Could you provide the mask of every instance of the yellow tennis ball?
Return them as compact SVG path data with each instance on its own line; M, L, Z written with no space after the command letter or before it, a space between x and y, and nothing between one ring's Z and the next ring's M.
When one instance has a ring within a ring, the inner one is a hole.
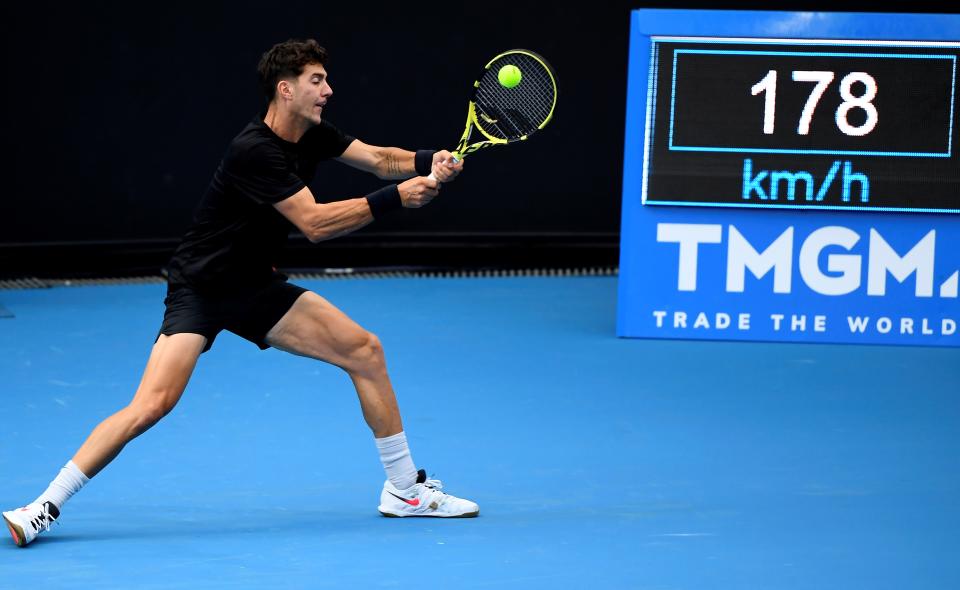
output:
M498 79L501 85L507 88L512 88L516 86L520 83L522 76L520 70L515 65L509 64L501 68L498 73Z

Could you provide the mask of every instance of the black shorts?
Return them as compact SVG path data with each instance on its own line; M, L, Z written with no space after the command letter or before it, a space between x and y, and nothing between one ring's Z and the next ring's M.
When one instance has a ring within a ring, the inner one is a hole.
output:
M254 289L240 290L215 295L203 294L187 286L168 286L168 292L164 302L166 309L159 335L171 335L179 333L193 333L205 336L207 340L203 353L210 349L218 333L225 329L265 349L270 347L264 340L267 334L279 321L293 305L296 300L308 290L279 279Z

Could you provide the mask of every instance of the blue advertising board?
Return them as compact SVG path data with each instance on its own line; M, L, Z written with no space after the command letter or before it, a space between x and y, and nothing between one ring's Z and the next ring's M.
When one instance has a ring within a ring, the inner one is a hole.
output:
M960 273L960 164L957 74L960 57L960 15L865 14L641 9L632 12L627 110L617 331L620 336L635 337L960 346L958 280Z

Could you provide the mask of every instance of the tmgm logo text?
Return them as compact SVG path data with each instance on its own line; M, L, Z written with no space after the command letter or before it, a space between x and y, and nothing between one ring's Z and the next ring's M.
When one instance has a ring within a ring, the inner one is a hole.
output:
M915 297L933 297L935 288L940 298L958 298L958 271L954 271L941 285L934 285L936 230L931 230L904 253L898 253L876 229L870 228L866 258L866 291L869 296L885 296L888 274L901 284L913 276ZM816 229L799 244L798 271L804 284L816 293L835 296L849 294L860 288L863 280L864 257L860 254L835 252L838 246L849 253L863 238L856 232L843 226L829 226ZM735 225L730 224L728 228L725 288L727 292L744 292L747 270L758 280L773 272L773 293L791 293L794 279L794 260L795 230L790 226L768 245L757 247L745 238ZM723 242L723 226L718 224L658 223L657 228L657 242L677 245L679 252L678 291L697 291L698 255L701 247L708 248ZM827 247L835 251L825 256L825 268L820 267L821 254Z

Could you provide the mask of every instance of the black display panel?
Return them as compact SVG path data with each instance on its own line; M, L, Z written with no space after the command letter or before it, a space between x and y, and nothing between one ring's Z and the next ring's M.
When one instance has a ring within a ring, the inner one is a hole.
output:
M931 42L927 44L745 39L731 40L654 38L649 86L644 204L846 209L960 213L960 157L957 152L957 67L960 45Z

